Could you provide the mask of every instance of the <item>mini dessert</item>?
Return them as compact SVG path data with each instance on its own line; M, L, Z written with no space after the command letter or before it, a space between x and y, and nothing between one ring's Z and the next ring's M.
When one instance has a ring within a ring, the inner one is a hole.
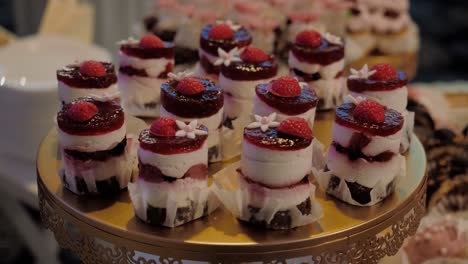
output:
M150 224L172 227L178 226L199 218L207 214L210 210L208 201L209 191L207 179L208 175L207 145L208 129L204 126L198 125L195 119L188 124L171 118L160 117L152 124L150 129L146 129L141 132L139 138L140 144L138 150L139 169L138 178L135 183L129 183L129 191L136 215L143 221Z
M406 110L408 99L408 91L407 86L408 80L406 74L402 72L398 72L389 64L381 63L374 66L369 70L367 65L364 65L362 69L358 71L351 68L351 74L347 80L347 88L352 96L356 97L360 96L373 99L385 106L401 113L404 119L404 125L400 149L400 153L404 153L408 150L413 131L414 117L414 113Z
M260 84L256 86L256 95L254 99L254 103L253 114L261 116L266 116L272 113L277 112L277 121L282 121L290 117L300 117L306 120L311 128L313 126L318 99L313 89L308 88L307 84L298 82L294 77L289 76L285 76L267 83Z
M118 77L119 81L119 85L122 95L122 104L126 112L136 116L155 117L159 115L160 95L160 90L161 84L167 80L168 73L172 71L174 66L174 45L168 42L164 42L156 36L152 35L146 35L138 41L131 39L121 42L119 53L119 62L120 64Z
M226 159L236 156L240 153L240 147L244 127L250 123L253 106L253 100L255 96L255 88L258 84L267 82L276 77L278 70L278 63L273 55L269 55L260 49L250 46L244 49L240 55L236 48L232 50L220 59L221 63L221 71L219 79L219 84L225 93L225 117L223 133L223 140L229 148L227 147L223 149L223 156Z
M114 194L126 187L131 177L133 166L135 160L132 139L127 137L124 112L118 103L114 101L99 101L88 97L79 99L64 105L57 115L58 135L62 160L62 167L59 173L64 187L79 195L92 194Z
M160 115L164 117L169 117L187 122L197 119L200 124L208 127L208 137L207 141L209 162L215 162L221 160L221 153L220 135L222 126L224 98L224 92L210 80L196 77L192 77L193 73L182 72L178 74L170 74L170 78L167 82L162 84L161 91L161 104Z
M321 207L315 200L315 187L309 180L309 175L312 169L313 141L312 131L304 119L295 117L284 120L280 123L275 121L276 114L274 113L266 117L256 116L256 121L245 127L240 166L237 170L239 181L239 189L230 195L225 192L215 189L219 198L225 205L239 220L251 223L266 228L278 230L288 229L314 222L321 216ZM230 200L236 200L235 211L231 206Z
M399 154L399 146L401 141L403 122L403 118L398 111L384 107L375 101L368 99L350 97L352 102L343 104L336 109L335 119L332 130L332 143L329 149L326 167L317 177L320 186L328 193L349 204L361 206L371 206L381 201L393 192L398 177L404 175L405 163L404 157Z
M58 87L58 96L62 104L70 103L76 99L92 95L97 98L104 97L110 99L119 99L119 91L117 85L117 77L115 73L114 66L110 63L89 60L79 63L69 65L57 71Z
M225 21L219 21L214 24L207 24L202 30L200 36L199 61L196 66L195 71L196 76L207 77L217 82L220 69L221 62L220 58L230 51L236 49L234 48L240 49L247 46L252 42L252 38L249 32L242 26L235 24L232 21L229 20Z
M291 46L288 61L291 75L295 76L301 81L308 83L310 87L314 88L320 100L318 105L319 109L329 109L334 107L340 103L344 90L344 83L342 75L344 64L344 47L340 38L327 33L323 36L315 30L307 30L299 33L296 37L295 41Z

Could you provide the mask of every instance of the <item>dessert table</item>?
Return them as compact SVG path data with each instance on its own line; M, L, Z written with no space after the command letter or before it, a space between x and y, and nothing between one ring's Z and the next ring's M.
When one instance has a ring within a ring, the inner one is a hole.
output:
M395 193L388 197L381 203L371 207L358 207L347 205L328 196L320 189L317 193L317 200L324 208L324 216L317 223L287 231L262 230L239 222L226 210L220 208L210 215L204 218L173 229L146 225L135 217L128 193L124 191L116 197L109 198L91 197L78 197L61 186L58 174L60 160L56 130L52 129L44 139L38 151L37 166L40 214L44 225L53 232L60 246L76 253L84 263L185 263L195 261L218 263L260 262L265 263L376 263L385 256L396 254L406 237L414 234L425 212L426 182L426 157L420 141L414 135L407 158L407 174L396 187ZM314 135L327 147L331 142L331 129L333 116L331 112L318 114L314 127ZM130 118L128 124L129 133L137 134L146 124L139 119ZM214 164L210 169L212 175L232 162Z

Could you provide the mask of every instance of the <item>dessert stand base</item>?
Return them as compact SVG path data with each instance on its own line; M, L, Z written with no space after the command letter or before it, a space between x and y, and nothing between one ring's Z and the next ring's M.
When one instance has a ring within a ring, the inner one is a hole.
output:
M57 174L60 164L56 131L52 130L43 141L39 149L37 164L40 214L44 225L53 232L60 246L77 254L83 263L188 263L192 262L229 263L249 262L266 263L376 263L385 256L395 255L406 237L414 234L425 211L426 178L425 173L426 160L423 148L418 139L414 136L407 159L407 176L397 187L395 193L379 204L368 208L360 208L344 204L318 191L317 199L324 209L325 216L314 224L285 231L262 230L239 222L228 212L222 208L207 217L173 229L162 227L148 226L135 218L127 190L115 197L103 198L92 198L78 197L62 187ZM332 122L331 115L326 113L318 116L314 128L315 136L327 146L330 142L330 134ZM145 124L141 121L131 117L128 123L130 132L137 133ZM228 162L210 168L216 170L226 166Z

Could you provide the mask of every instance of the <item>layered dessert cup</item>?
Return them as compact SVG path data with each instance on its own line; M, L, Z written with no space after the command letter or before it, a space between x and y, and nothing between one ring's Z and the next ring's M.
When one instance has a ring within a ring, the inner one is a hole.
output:
M97 99L106 100L119 100L120 96L117 84L117 78L114 67L111 63L90 60L68 65L57 71L58 89L58 97L62 104L69 103L79 98L90 96Z
M224 103L224 92L210 80L197 77L192 77L193 73L182 72L177 74L171 74L169 80L161 85L161 104L160 115L164 117L169 117L187 122L197 119L200 124L208 128L208 137L207 141L209 162L213 162L220 161L222 157L221 142L220 138L222 126Z
M320 186L328 193L349 204L360 206L371 206L381 201L394 191L398 178L405 174L405 159L399 153L403 124L403 118L398 111L384 107L375 101L368 99L350 97L352 102L343 104L336 109L335 119L332 130L332 143L329 149L326 167L317 177Z
M306 30L299 33L296 37L294 42L291 46L288 57L288 63L291 75L295 76L301 81L308 83L315 91L320 100L318 107L319 109L329 109L333 108L340 103L345 90L344 80L342 76L344 65L344 47L340 38L328 33L322 35L316 31L312 30Z
M296 78L289 76L285 76L266 83L257 85L255 91L253 114L260 116L267 116L275 112L277 121L282 121L290 117L300 117L306 120L311 128L313 127L318 99L313 89L310 89L306 83L300 83Z
M245 127L240 166L237 170L239 181L239 190L230 197L228 193L215 191L219 198L226 206L239 220L270 229L281 230L288 229L312 223L321 216L321 207L315 200L315 186L308 180L312 168L313 142L312 131L304 119L295 117L284 120L280 123L274 120L274 115L267 117L261 117L259 121L254 122ZM235 210L228 204L232 204L229 200L235 200Z
M58 135L62 160L62 167L59 173L64 187L78 195L97 194L117 194L121 189L126 188L131 176L135 159L134 150L132 146L132 139L126 136L125 115L120 105L114 101L100 101L90 98L82 98L65 104L57 115Z
M250 123L255 93L255 87L259 84L268 82L277 76L278 70L278 63L273 55L269 55L260 49L250 46L243 49L241 53L237 54L232 52L223 58L219 80L219 85L224 91L225 116L223 132L223 140L229 147L224 148L224 158L230 158L239 155L241 149L240 145L242 140L243 131L244 127Z
M218 76L222 62L220 59L225 54L233 50L241 49L251 44L252 38L249 32L243 27L234 23L229 20L225 21L219 21L213 24L206 25L202 30L200 35L199 60L195 68L195 72L196 76L207 77L214 81L218 81Z
M155 117L159 115L160 98L160 86L168 79L168 73L172 71L174 66L174 45L168 42L164 42L156 36L152 35L146 35L138 41L133 39L129 39L120 43L119 56L119 71L118 75L119 85L122 97L122 104L126 112L136 116L151 117Z
M156 120L149 129L144 129L140 134L138 152L139 171L137 180L129 185L130 196L137 216L144 222L154 225L161 225L169 227L173 227L184 224L208 214L209 210L209 191L207 179L208 175L208 146L207 142L208 130L205 126L198 125L196 120L187 123L170 118L163 117Z
M402 139L399 152L404 153L408 150L413 132L414 120L414 112L406 111L408 99L408 91L407 87L408 79L406 74L402 72L397 72L392 65L383 63L374 65L370 70L366 64L359 70L352 69L351 74L347 80L347 88L352 96L359 97L359 96L372 99L389 108L396 110L403 116L404 120Z

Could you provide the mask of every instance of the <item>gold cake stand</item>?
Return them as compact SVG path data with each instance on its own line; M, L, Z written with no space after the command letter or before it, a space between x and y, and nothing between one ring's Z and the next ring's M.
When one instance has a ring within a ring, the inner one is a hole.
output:
M188 260L215 263L235 263L244 262L277 263L315 263L377 263L383 256L396 254L406 237L414 234L425 211L426 177L425 173L426 157L420 141L414 136L407 157L407 175L397 187L395 193L379 204L371 207L363 208L347 205L326 195L320 190L317 194L317 199L324 209L324 217L314 224L287 231L275 231L259 229L239 222L228 212L221 207L209 216L176 228L157 227L146 225L135 217L127 191L114 198L86 197L79 197L63 188L59 180L58 171L61 162L58 150L57 134L53 128L42 142L38 152L37 165L40 213L44 226L53 231L60 246L77 254L83 263L182 263ZM332 113L319 114L314 127L315 136L325 144L330 144L331 137ZM129 131L135 133L146 125L141 121L131 117L128 123ZM213 171L221 169L225 164L212 167Z

